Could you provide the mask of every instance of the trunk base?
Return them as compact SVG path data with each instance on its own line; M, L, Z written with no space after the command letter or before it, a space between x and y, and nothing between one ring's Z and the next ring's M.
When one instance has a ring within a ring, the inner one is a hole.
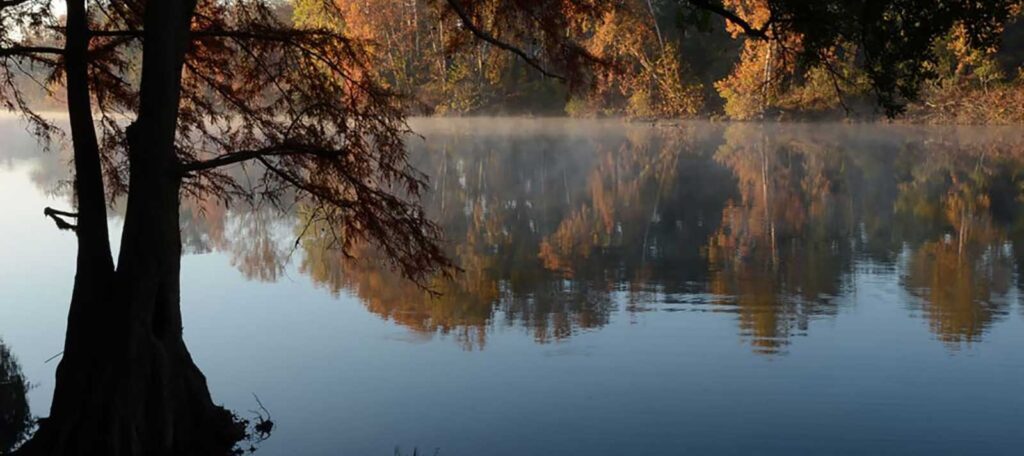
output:
M182 342L164 344L150 338L144 350L135 350L130 361L93 357L89 359L63 359L58 369L56 390L50 418L40 419L38 431L16 454L26 456L83 456L90 455L128 456L143 455L164 456L205 455L218 456L238 454L237 445L248 437L247 430L249 423L236 417L233 413L213 403L204 377L192 361Z

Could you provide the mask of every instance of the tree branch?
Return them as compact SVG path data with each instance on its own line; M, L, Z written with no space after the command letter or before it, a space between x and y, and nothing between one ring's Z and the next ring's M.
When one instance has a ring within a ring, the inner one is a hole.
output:
M191 31L191 37L196 38L227 38L260 40L280 42L287 42L300 35L314 35L323 33L316 30L287 30L283 29L249 30L200 29ZM90 31L90 37L107 37L144 38L144 30L96 30Z
M143 38L143 31L139 30L91 30L89 33L90 37L118 37L139 38Z
M279 144L261 149L236 151L219 155L211 159L183 164L181 168L183 172L188 173L207 170L255 159L260 159L264 157L302 154L319 155L337 155L342 152L291 144Z
M27 2L30 0L0 0L0 9L5 9L5 8L17 6Z
M305 184L298 179L270 163L264 156L257 156L256 158L264 167L283 180L287 182L296 188L305 192L314 198L329 202L339 208L343 208L349 205L344 201L325 194Z
M756 28L735 13L721 6L714 4L707 0L687 0L692 6L718 15L743 29L745 35L755 38L766 40L770 38L767 34L769 28L773 21L771 17L761 28Z
M254 159L265 156L280 155L285 153L281 146L272 146L264 149L239 151L222 154L208 160L194 162L181 165L183 172L188 173L208 170Z
M38 46L20 46L16 45L11 47L0 48L0 58L4 57L23 56L29 56L29 54L45 54L64 55L64 49L54 47Z
M477 37L499 48L512 53L516 55L526 63L540 72L544 75L564 82L568 80L565 77L548 71L535 59L531 57L523 50L515 46L500 40L477 26L467 12L457 0L447 0L448 3L467 29Z
M58 229L63 230L77 231L77 226L68 222L61 217L77 218L79 214L57 210L47 206L44 210L44 216L48 217L53 219Z

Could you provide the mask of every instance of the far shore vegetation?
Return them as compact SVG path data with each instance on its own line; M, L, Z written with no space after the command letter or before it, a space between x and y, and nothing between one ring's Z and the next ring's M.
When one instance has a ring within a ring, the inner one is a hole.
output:
M282 20L304 27L330 25L351 38L370 43L369 52L378 78L394 91L407 95L407 114L417 116L515 115L626 118L636 120L675 119L752 120L889 120L876 103L869 78L857 60L863 58L854 44L834 46L821 62L808 62L799 55L804 37L793 33L767 41L750 38L737 26L718 16L697 16L679 3L654 0L626 0L597 19L589 17L568 31L586 52L605 63L593 76L587 87L570 89L562 80L544 75L517 56L484 41L467 39L457 16L443 10L432 0L337 0L338 11L325 11L320 0L300 0L278 3L277 13ZM936 60L930 63L919 91L892 120L912 123L1013 125L1024 123L1024 23L1021 4L1014 8L995 45L973 45L964 27L956 27L931 44ZM32 104L45 111L61 109L65 100L47 93L45 77L28 69L16 81ZM723 2L751 25L761 28L770 16L767 0L727 0ZM526 52L542 53L541 47Z

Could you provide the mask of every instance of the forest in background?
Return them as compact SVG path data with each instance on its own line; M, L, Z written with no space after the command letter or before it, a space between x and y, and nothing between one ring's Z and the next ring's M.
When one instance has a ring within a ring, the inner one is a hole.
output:
M456 14L435 0L336 0L331 8L322 0L285 0L277 4L280 17L301 27L332 28L366 45L376 77L390 89L405 96L409 115L463 116L468 115L517 115L591 117L622 117L647 120L701 118L737 120L882 119L868 76L856 63L863 58L853 44L833 45L829 55L811 62L799 57L803 36L792 34L761 40L746 37L741 28L719 16L699 12L676 0L618 0L598 17L581 13L577 21L568 10L570 29L564 33L594 60L587 83L576 88L535 68L514 53L474 37ZM1024 124L1024 1L1016 5L997 45L984 47L973 45L963 27L956 27L932 45L935 56L917 99L911 99L897 119L914 122L977 124ZM47 94L45 78L29 66L16 81L37 106L63 107L62 94ZM722 4L754 27L764 27L771 17L767 0L723 0ZM477 24L499 40L503 40L499 10L484 10ZM539 62L544 62L545 44L536 40L521 49Z

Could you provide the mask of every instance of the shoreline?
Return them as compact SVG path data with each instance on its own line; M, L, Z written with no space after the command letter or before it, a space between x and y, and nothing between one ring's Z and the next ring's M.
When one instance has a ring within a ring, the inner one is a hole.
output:
M911 118L900 117L892 119L881 117L872 118L866 117L841 117L825 116L821 118L815 118L803 116L784 119L775 118L751 120L728 119L720 116L698 116L686 118L631 118L624 116L580 117L554 114L487 114L482 113L467 115L408 115L406 121L441 120L459 121L463 120L502 119L529 120L574 120L582 122L612 122L630 125L648 125L661 128L679 126L689 123L705 123L715 125L755 124L770 125L853 125L943 127L1024 127L1024 122L953 122L931 121L918 115ZM65 110L45 110L36 112L40 117L50 120L66 120L69 116ZM15 112L0 110L0 120L22 120L23 116Z

